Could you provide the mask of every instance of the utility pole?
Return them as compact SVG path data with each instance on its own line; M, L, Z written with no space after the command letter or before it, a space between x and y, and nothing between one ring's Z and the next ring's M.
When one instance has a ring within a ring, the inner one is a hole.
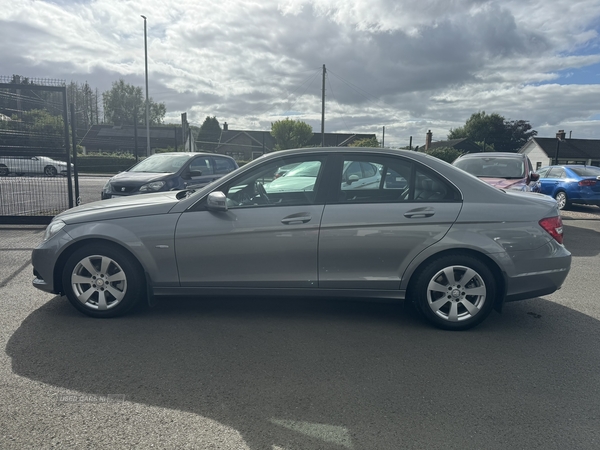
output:
M410 136L409 145L409 150L412 150L412 136Z
M147 18L143 15L140 16L144 19L144 38L145 60L145 88L146 94L146 123L147 145L146 156L150 156L151 152L150 143L149 116L149 104L148 81L148 67L147 44Z
M325 85L326 69L325 64L323 64L322 85L322 112L321 131L321 135L322 141L321 146L324 147L325 145L324 127L325 115Z
M382 143L381 147L384 148L385 148L385 126L383 126L383 132Z

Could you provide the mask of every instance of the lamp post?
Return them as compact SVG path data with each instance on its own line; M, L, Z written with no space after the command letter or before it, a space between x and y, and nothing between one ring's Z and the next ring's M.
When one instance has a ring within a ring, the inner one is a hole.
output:
M146 123L147 145L147 151L146 156L150 156L151 151L150 148L150 143L149 120L149 105L148 82L148 66L147 43L147 18L143 15L141 15L144 21L144 38L145 60L145 79L146 97L145 101L146 105Z

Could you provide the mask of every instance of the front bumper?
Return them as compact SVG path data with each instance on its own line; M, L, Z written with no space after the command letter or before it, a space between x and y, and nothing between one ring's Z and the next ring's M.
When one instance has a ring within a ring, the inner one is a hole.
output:
M61 274L55 274L55 269L58 258L65 246L69 245L72 239L63 229L54 236L38 245L32 252L32 257L33 273L35 277L32 283L34 287L48 293L61 294L56 278Z

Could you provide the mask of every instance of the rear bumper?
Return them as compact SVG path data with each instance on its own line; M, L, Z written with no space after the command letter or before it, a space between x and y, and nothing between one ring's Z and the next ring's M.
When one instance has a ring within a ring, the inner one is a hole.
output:
M529 260L527 266L507 277L505 302L522 300L551 294L561 287L569 273L571 264L571 254L562 246L558 244L553 244L554 250L553 254L537 260ZM522 265L517 262L516 266Z

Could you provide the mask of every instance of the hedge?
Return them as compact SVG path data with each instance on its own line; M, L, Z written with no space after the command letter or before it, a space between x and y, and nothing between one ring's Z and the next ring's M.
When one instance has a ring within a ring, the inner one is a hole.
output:
M85 173L108 174L116 174L127 169L137 163L134 157L115 156L111 155L104 156L100 155L78 155L77 157L78 173Z

